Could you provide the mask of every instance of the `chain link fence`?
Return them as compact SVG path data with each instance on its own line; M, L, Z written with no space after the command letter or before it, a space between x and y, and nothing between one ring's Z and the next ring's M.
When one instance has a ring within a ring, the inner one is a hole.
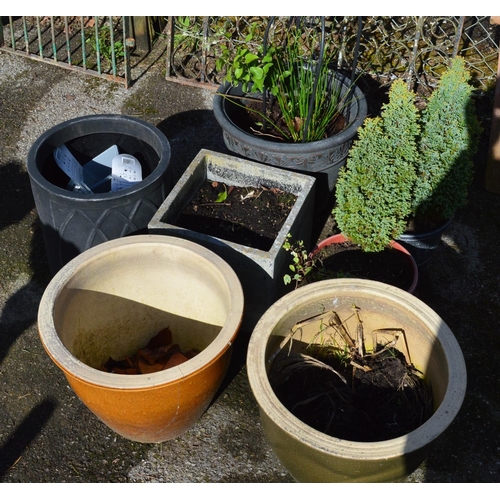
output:
M397 17L326 17L328 35L337 43L338 67L349 67L356 66L357 70L366 72L382 82L399 77L419 87L423 91L429 91L436 85L450 58L458 55L465 58L475 84L479 89L486 90L495 84L497 68L499 40L499 27L491 22L491 17L455 16L442 17L424 16L401 16ZM216 62L224 49L234 50L239 44L248 43L257 45L262 42L268 17L211 17L178 16L167 18L167 79L210 85L217 85L223 81L225 72L216 70ZM356 42L359 35L358 52Z

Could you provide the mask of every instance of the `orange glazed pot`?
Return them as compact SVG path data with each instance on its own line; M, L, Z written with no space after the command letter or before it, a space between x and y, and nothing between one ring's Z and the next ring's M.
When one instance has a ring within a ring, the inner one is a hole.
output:
M64 374L76 394L95 415L114 431L130 440L149 443L161 442L177 437L193 426L206 410L220 386L228 368L233 344L241 323L243 312L243 292L236 274L225 261L203 246L175 237L156 235L140 235L113 240L87 250L65 265L54 277L45 291L39 307L38 324L40 338L47 353ZM105 372L98 369L111 357L116 360L131 356L167 325L183 352L194 348L202 352L180 365L151 374L125 375Z

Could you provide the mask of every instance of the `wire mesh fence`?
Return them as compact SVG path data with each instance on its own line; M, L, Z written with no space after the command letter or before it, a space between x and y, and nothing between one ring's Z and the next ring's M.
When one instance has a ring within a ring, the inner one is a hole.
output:
M327 17L328 34L337 44L338 66L345 67L356 65L358 70L366 72L379 79L389 80L399 77L429 90L435 86L450 59L457 55L464 57L477 87L483 90L494 84L496 78L499 40L499 27L491 22L491 17L455 16L442 17L424 16L400 16L396 17L362 17L358 52L356 43L360 19L356 17ZM262 42L268 18L255 16L225 17L212 17L179 16L168 18L167 78L210 85L218 85L224 80L224 71L217 71L216 63L224 50L234 51L237 46L244 43L258 45Z

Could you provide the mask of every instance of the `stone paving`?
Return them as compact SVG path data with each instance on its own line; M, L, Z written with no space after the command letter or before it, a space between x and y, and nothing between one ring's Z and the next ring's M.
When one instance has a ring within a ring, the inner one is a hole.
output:
M248 331L240 335L229 374L212 405L190 432L163 444L139 444L122 439L93 416L74 394L60 371L47 356L39 340L36 325L38 303L50 277L26 169L26 155L35 138L52 126L76 116L101 113L117 113L137 116L159 127L171 142L173 176L176 181L201 147L227 153L211 109L213 95L211 90L164 81L162 63L151 66L128 91L120 85L0 52L0 289L0 481L7 483L51 482L125 482L144 483L253 482L293 482L264 439L255 402L249 388L244 363ZM500 388L497 375L500 364L499 320L500 316L499 291L500 196L484 190L485 154L487 150L490 109L486 106L483 121L485 129L468 207L457 214L429 266L421 271L416 295L433 308L453 330L464 352L468 370L468 390L460 415L432 448L426 461L406 482L498 482L500 478ZM328 219L321 234L326 235L332 228Z

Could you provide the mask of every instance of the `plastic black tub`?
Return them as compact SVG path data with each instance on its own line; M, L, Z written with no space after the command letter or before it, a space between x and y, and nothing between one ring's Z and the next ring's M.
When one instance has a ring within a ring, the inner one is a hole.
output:
M449 219L441 226L434 230L423 233L405 233L399 237L397 241L403 245L413 256L419 268L425 268L429 263L433 255L434 250L440 245L442 236L453 220Z
M42 134L31 147L26 161L32 190L42 229L50 270L53 275L68 262L83 251L106 241L147 230L147 225L172 188L172 173L169 167L171 154L169 142L162 132L147 122L138 119L120 115L94 115L80 117L61 123ZM64 143L82 165L111 146L117 145L120 152L132 155L141 163L143 180L128 188L120 191L95 194L87 194L67 190L69 178L57 165L53 156L53 151Z
M345 114L348 125L344 130L326 139L309 142L288 143L280 141L271 140L267 137L259 136L249 132L240 127L235 119L237 115L241 113L240 98L245 96L241 86L233 86L227 82L220 85L213 101L213 109L215 118L223 130L223 137L225 144L230 151L254 161L314 176L316 180L316 207L320 213L330 206L339 172L346 162L349 150L359 128L362 124L367 114L368 106L366 98L360 87L352 83L347 76L336 72L335 79L342 85L342 97L352 90L354 94L349 99ZM232 100L229 96L235 96L237 100Z

